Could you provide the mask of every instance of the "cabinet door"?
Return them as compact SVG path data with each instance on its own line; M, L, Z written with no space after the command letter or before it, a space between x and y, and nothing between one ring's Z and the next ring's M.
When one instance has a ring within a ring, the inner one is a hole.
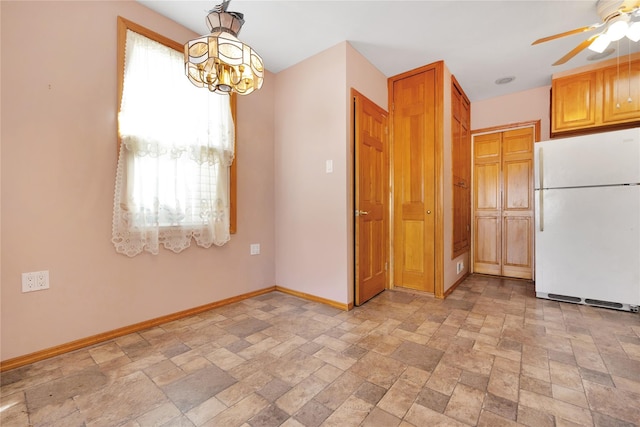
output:
M630 63L621 61L620 66L614 66L603 69L604 100L603 119L603 123L608 124L635 121L640 120L640 61L635 61Z
M597 121L597 73L595 71L554 79L552 82L552 103L553 107L552 120L552 133L560 131L564 131L591 127L596 125Z

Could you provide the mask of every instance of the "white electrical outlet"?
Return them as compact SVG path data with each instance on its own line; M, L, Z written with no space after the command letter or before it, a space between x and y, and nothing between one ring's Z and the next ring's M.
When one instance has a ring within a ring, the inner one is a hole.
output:
M22 292L29 292L47 289L49 289L49 273L48 269L43 271L22 273Z
M260 254L260 244L251 244L250 247L250 255L256 255Z
M458 261L456 266L457 274L460 274L464 269L464 262L462 261Z

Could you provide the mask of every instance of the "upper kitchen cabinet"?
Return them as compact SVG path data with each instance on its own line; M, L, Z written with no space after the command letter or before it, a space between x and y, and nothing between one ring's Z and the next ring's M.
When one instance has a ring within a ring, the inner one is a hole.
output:
M602 72L603 76L604 104L602 120L604 124L615 123L637 122L640 121L640 60L629 63L621 63L619 68L616 66L605 68Z
M601 68L555 78L552 79L551 114L552 127L551 132L552 136L575 133L586 133L603 129L625 127L640 124L640 60L626 61L622 57L618 63Z
M559 132L576 130L596 126L597 98L597 75L596 71L590 71L552 80L552 134Z

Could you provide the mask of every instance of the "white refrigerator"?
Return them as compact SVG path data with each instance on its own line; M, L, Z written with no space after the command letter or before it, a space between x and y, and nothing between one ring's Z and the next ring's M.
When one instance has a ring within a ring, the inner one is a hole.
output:
M552 140L536 143L534 155L535 191L535 287L536 297L637 312L640 305L640 128Z

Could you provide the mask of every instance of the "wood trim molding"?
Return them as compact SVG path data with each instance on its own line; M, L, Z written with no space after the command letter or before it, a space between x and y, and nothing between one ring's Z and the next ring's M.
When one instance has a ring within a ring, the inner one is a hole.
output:
M487 133L492 133L519 128L532 127L534 128L534 142L539 142L541 138L541 120L531 121L519 122L508 124L495 126L486 128L478 129L471 130L472 137L476 135Z
M286 288L279 286L275 286L275 290L284 293L314 302L325 304L344 311L348 311L354 308L353 302L346 304L305 293Z
M444 292L444 298L448 297L464 280L470 276L470 272L468 272L459 279L450 287Z
M10 359L0 362L0 372L3 372L76 350L90 346L136 332L144 330L166 323L204 312L216 308L241 301L256 296L275 291L277 287L274 286L267 288L218 301L186 310L163 316L117 329L70 342L22 356Z
M0 361L0 372L11 370L33 363L120 337L126 335L148 329L166 323L208 311L217 308L271 292L277 291L299 297L303 299L328 305L346 311L353 309L353 303L345 304L289 289L277 286L270 287L236 296L204 305L149 320L113 330L77 340L4 361Z
M445 145L444 136L444 111L445 107L444 102L444 61L439 61L433 64L436 71L436 122L435 171L436 180L435 185L435 197L436 211L435 232L436 236L435 241L435 273L434 294L436 298L445 299L444 288L444 227L445 223L444 216L444 149Z

